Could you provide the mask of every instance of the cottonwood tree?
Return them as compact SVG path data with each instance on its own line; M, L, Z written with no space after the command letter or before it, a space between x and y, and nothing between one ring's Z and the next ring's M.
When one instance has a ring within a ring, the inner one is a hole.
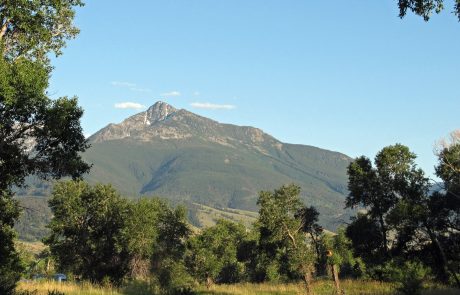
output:
M301 221L302 228L301 229L305 234L307 238L310 238L315 248L318 258L320 255L320 245L319 241L323 232L323 228L318 224L319 217L319 213L315 207L311 206L309 207L305 206L298 211L294 216Z
M389 235L390 229L385 219L390 211L396 204L401 197L408 193L411 176L419 172L414 162L415 156L408 148L400 144L383 148L375 157L375 168L367 157L363 156L359 157L348 166L348 172L349 180L348 184L349 194L346 199L346 208L353 208L360 206L364 207L367 211L367 216L374 222L378 224L378 231L381 237L380 254L381 258L390 258L389 250L390 246Z
M130 253L128 245L129 237L126 232L127 221L132 212L127 200L123 198L109 185L101 185L91 186L81 181L69 181L55 184L49 203L53 216L49 225L50 234L45 240L45 244L49 246L52 254L56 259L60 270L68 271L89 281L101 282L108 277L112 283L119 284L129 271Z
M460 174L457 170L460 165L460 146L458 142L453 141L441 148L438 155L439 163L436 169L436 173L443 181L443 187L432 193L433 185L425 175L423 171L414 164L415 156L408 148L401 145L397 145L384 148L376 157L374 168L368 159L361 157L349 165L349 186L350 194L347 198L347 206L351 207L359 205L365 208L367 212L359 214L347 229L347 234L351 239L356 254L362 257L369 265L377 266L393 259L393 263L400 264L404 260L421 261L432 268L440 281L447 283L451 277L460 287L460 281L457 275L459 260L458 254L460 237L458 233L459 227L460 200L457 196L460 180ZM391 230L391 239L388 238ZM434 183L435 188L439 185Z
M133 279L144 279L150 276L152 255L157 244L159 235L159 227L162 219L162 215L169 210L169 206L162 200L158 198L143 198L139 200L130 202L131 213L126 222L126 227L124 231L128 239L128 248L131 258L129 265L129 276Z
M76 98L61 98L53 101L47 97L46 91L51 68L49 62L48 53L53 52L59 56L66 40L75 36L79 32L72 24L76 6L81 6L83 2L76 0L5 0L0 3L0 211L0 232L2 242L0 246L0 294L11 294L19 277L20 268L13 244L15 233L12 228L20 213L18 203L13 200L12 186L23 186L26 175L36 174L42 178L59 178L64 176L79 177L90 168L79 156L88 146L82 133L79 121L83 112L77 105Z
M319 260L327 267L328 273L332 275L332 278L335 284L335 293L339 295L343 294L340 286L339 275L343 270L347 276L356 274L354 270L359 262L355 258L352 253L350 240L346 237L344 228L339 228L336 235L326 233L321 236L320 245L321 251Z
M158 225L158 238L153 251L152 260L152 272L163 292L173 294L182 294L181 292L189 291L193 283L192 279L186 268L185 262L186 242L190 235L191 231L187 223L186 216L186 209L181 206L174 209L169 208L161 214L160 221Z
M460 280L457 275L460 264L460 129L452 132L449 140L445 140L440 145L437 153L438 159L438 164L436 167L436 174L442 181L442 189L435 193L432 199L431 205L433 214L436 218L433 224L438 231L443 234L439 235L440 245L443 246L446 254L446 267L449 269L457 284L460 288Z
M312 272L314 268L315 252L312 245L306 238L302 230L304 225L300 219L295 217L304 207L300 199L300 187L296 185L292 184L277 189L272 192L268 191L264 191L260 192L257 204L260 206L259 215L260 230L271 233L267 238L273 241L279 241L284 242L287 246L285 249L288 255L290 268L294 271L300 272L304 280L307 294L312 294Z
M4 236L0 246L5 251L0 251L0 261L8 261L8 263L0 263L0 280L6 280L12 283L1 283L0 294L10 294L17 280L20 268L15 261L16 254L12 246L15 235L13 228L20 212L18 203L13 200L12 186L23 186L26 176L33 174L45 179L66 176L76 178L88 171L89 167L81 158L80 153L88 147L80 125L80 119L83 113L82 109L78 107L76 98L62 98L55 100L51 100L46 96L49 74L48 69L39 62L21 59L11 63L0 57L0 226L0 230ZM17 275L12 275L15 269Z
M246 228L241 224L221 219L214 226L204 229L200 234L190 238L188 242L188 253L186 259L187 265L194 277L200 281L205 282L209 285L214 282L219 283L236 283L242 280L244 271L244 264L238 260L238 249L247 238Z

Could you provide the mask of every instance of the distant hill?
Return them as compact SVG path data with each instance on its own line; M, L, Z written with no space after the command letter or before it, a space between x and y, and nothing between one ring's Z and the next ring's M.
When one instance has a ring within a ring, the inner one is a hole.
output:
M250 213L258 210L256 203L259 191L274 189L284 184L295 183L302 187L302 198L307 205L314 205L320 212L320 222L328 229L333 230L343 221L348 219L350 212L344 210L344 202L347 191L346 167L352 161L347 155L310 146L284 143L256 128L223 124L195 114L183 109L179 110L163 102L157 102L146 110L130 117L118 124L110 124L97 132L88 139L92 147L82 156L93 166L86 178L90 183L110 183L127 197L160 196L170 200L172 204L185 204L189 209L189 221L196 226L207 226L213 224L218 217L241 221L248 225L257 217ZM45 226L51 217L46 204L46 197L51 191L50 184L39 181L33 177L29 177L29 188L17 190L17 194L26 210L17 227L22 238L29 240L43 236L46 232Z
M111 183L124 194L131 196L144 195L159 195L177 202L196 203L220 209L232 208L253 211L257 210L256 201L259 190L270 190L285 184L294 182L302 187L302 195L307 204L316 206L322 214L322 221L330 227L334 227L334 222L346 217L343 209L347 185L346 168L351 159L343 154L309 146L284 143L256 128L223 124L195 114L183 109L178 110L164 102L157 102L146 110L128 118L118 124L110 124L90 137L91 148L84 155L85 159L94 165L87 179L91 182Z

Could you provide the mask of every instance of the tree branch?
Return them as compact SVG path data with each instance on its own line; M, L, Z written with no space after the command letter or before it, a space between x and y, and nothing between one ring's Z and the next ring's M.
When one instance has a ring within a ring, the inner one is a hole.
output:
M7 18L5 21L5 22L2 26L0 32L0 41L6 33L6 32L8 28L9 23L10 25L10 19Z
M297 249L297 246L296 241L294 237L291 233L289 229L288 228L285 223L283 223L283 227L284 227L288 235L292 242L295 249Z

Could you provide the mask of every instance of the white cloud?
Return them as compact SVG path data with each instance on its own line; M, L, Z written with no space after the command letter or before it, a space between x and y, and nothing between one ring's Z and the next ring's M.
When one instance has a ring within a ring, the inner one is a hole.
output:
M151 89L147 88L131 87L133 88L130 88L131 91L140 92L151 92Z
M133 88L131 87L136 87L136 84L135 83L120 81L112 81L111 84L112 86L119 87L128 87Z
M206 103L196 102L195 102L190 104L192 107L201 109L218 110L231 110L236 108L236 106L235 105L227 104L215 104L207 102Z
M182 94L178 91L169 91L171 92L162 93L161 96L168 97L176 97L181 95Z
M143 109L146 107L143 105L138 103L132 102L123 102L119 103L116 103L114 106L115 108L120 109L134 109L136 110Z
M113 81L112 80L111 85L115 87L126 88L130 88L128 89L134 92L151 92L151 89L147 88L138 87L138 85L134 83L121 81Z

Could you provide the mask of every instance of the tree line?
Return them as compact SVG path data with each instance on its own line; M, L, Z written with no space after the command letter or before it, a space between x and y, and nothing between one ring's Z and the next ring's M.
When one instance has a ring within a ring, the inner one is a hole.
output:
M456 133L439 151L436 172L441 181L433 184L415 163L416 156L405 146L398 144L383 148L376 156L374 162L364 156L356 158L348 167L349 180L346 207L360 208L351 222L334 233L326 232L318 223L319 212L313 207L305 205L300 198L300 188L294 184L286 185L272 191L263 191L258 194L259 216L252 228L227 220L218 220L216 225L194 232L187 223L185 207L173 208L158 198L128 200L122 197L109 185L91 186L81 181L59 182L54 188L49 204L54 216L49 226L51 233L45 240L58 269L81 279L100 283L107 282L118 285L130 280L149 279L158 293L170 294L190 293L197 284L227 284L243 282L284 282L303 281L306 294L312 294L312 284L316 278L329 277L336 282L336 291L340 294L339 278L369 279L400 282L409 294L418 294L425 279L459 287L460 263L460 134Z

